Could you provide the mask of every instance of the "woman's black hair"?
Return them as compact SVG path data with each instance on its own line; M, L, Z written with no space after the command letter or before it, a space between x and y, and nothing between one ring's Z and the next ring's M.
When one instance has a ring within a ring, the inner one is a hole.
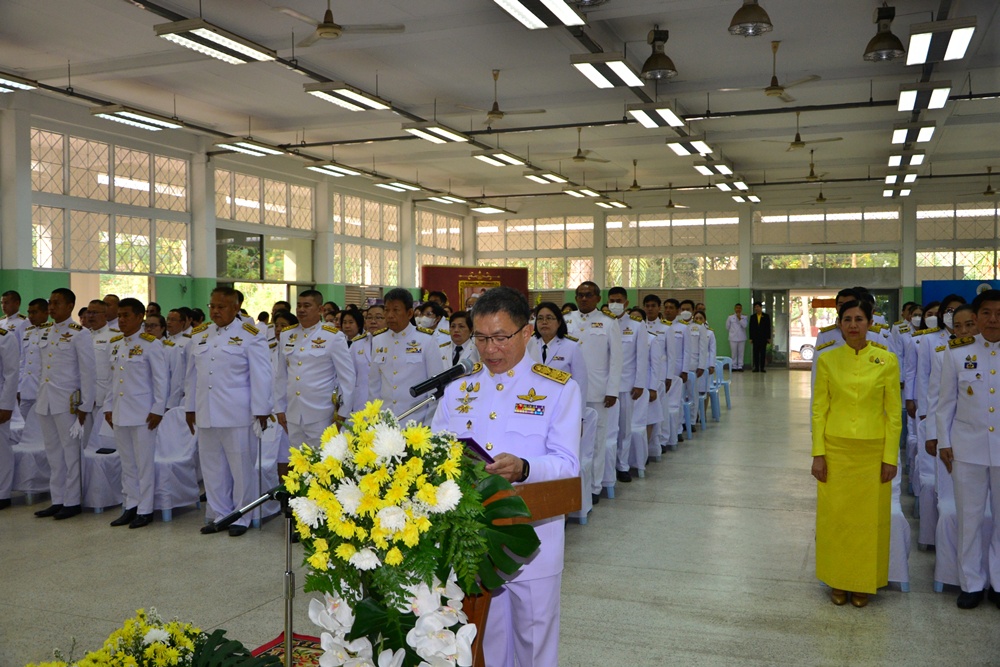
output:
M852 300L841 305L838 311L838 319L842 319L845 313L849 310L855 308L860 308L865 315L869 323L872 323L874 309L872 303L866 299L861 300Z
M931 301L923 307L923 311L921 317L921 321L920 330L927 329L926 321L927 311L934 308L940 308L941 302L939 301Z
M350 319L354 320L358 328L359 333L365 333L364 318L361 312L355 309L347 309L341 311L341 315L342 323L344 319Z
M556 338L564 338L568 333L568 328L561 310L558 305L553 302L541 302L535 309L536 321L538 314L543 308L551 311L555 316L558 322L558 328L556 334ZM536 322L534 336L541 338L537 328L537 320Z

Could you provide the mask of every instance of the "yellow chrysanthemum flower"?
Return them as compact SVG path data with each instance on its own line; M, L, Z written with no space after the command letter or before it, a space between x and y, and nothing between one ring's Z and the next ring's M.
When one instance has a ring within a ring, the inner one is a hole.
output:
M415 523L408 521L405 527L400 533L398 537L409 547L415 547L419 542L419 531Z
M419 489L416 495L417 499L432 507L437 504L436 492L437 488L431 484L425 482Z
M368 515L369 516L373 515L381 509L383 505L382 501L375 495L365 494L360 501L358 508L358 514L362 516Z
M394 482L386 491L384 497L384 501L389 505L399 505L408 497L409 484Z
M368 495L377 495L381 489L381 485L378 478L374 473L370 473L361 478L358 487L361 492Z
M394 547L386 553L384 560L385 563L390 566L397 566L401 564L403 560L403 556L401 551L396 547Z
M294 472L300 475L309 471L310 465L310 458L312 453L308 446L303 444L301 448L291 448L289 458L289 468Z
M363 542L368 538L368 533L364 527L358 526L355 530L355 535L356 539Z
M367 402L365 406L362 410L355 414L355 424L364 423L370 423L376 420L383 406L383 402L380 398L376 400Z
M312 534L310 527L306 524L296 519L295 525L297 533L303 538L310 538Z
M332 424L326 428L323 432L321 436L321 442L325 444L339 434L339 429L336 424Z
M448 479L453 480L460 475L460 467L457 461L449 457L449 458L436 467L436 471L440 474L443 474Z
M431 525L432 525L430 521L427 517L420 517L415 520L417 528L420 533L423 533L430 529Z
M377 455L369 445L368 447L360 447L355 453L353 458L355 466L360 469L364 469L373 467L377 459Z
M340 544L335 551L335 555L342 560L346 562L358 551L353 544L344 542Z
M432 432L430 428L422 424L408 427L403 430L403 436L409 448L415 452L422 455L429 451L433 446L432 439Z
M329 566L329 551L317 551L306 559L312 569L318 571L326 570Z
M349 539L353 537L355 532L356 526L353 521L347 520L335 522L335 523L331 521L330 526L338 537L345 539Z

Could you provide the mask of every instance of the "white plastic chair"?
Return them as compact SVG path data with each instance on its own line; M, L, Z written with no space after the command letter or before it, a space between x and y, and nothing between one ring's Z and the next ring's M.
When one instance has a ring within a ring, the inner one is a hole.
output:
M919 484L913 484L917 492L915 508L918 508L919 530L917 542L922 548L936 543L935 535L938 522L938 492L936 488L936 479L935 466L939 464L937 457L931 457L921 445L916 457L915 472L910 475L911 481L916 476L919 480Z
M121 462L112 430L101 413L99 423L95 423L90 432L90 437L81 454L81 476L83 485L82 506L93 509L95 513L101 513L106 508L121 504L123 500L121 477ZM96 451L103 448L113 450L111 453L101 454Z
M50 469L44 447L44 440L36 411L32 408L24 419L22 427L18 431L20 440L13 445L14 457L14 475L13 490L25 493L27 504L33 504L41 499L38 496L49 492Z
M198 481L197 436L191 434L187 424L184 407L177 407L167 411L156 431L154 463L155 477L154 500L154 509L160 511L164 522L171 521L173 508L192 506L200 507L200 491Z
M910 545L911 529L908 521L903 513L900 500L901 488L901 476L897 474L892 483L892 491L890 525L889 582L898 583L902 592L909 592L910 588L909 579L908 560L910 552Z

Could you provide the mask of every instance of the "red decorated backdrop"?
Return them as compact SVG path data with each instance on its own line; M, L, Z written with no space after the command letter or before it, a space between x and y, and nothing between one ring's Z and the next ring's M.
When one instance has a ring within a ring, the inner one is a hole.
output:
M432 291L443 291L448 297L450 306L454 312L466 308L466 302L470 297L477 296L487 289L501 285L511 287L520 291L528 299L528 270L524 268L429 266L422 266L421 271L421 286L422 294Z

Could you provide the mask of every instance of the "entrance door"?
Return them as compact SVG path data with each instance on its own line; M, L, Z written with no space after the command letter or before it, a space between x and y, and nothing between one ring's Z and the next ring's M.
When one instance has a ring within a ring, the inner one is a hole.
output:
M763 311L770 315L772 323L773 343L769 348L768 361L768 366L787 368L789 361L789 292L785 290L753 290L753 303L763 302ZM749 316L753 317L752 308Z

